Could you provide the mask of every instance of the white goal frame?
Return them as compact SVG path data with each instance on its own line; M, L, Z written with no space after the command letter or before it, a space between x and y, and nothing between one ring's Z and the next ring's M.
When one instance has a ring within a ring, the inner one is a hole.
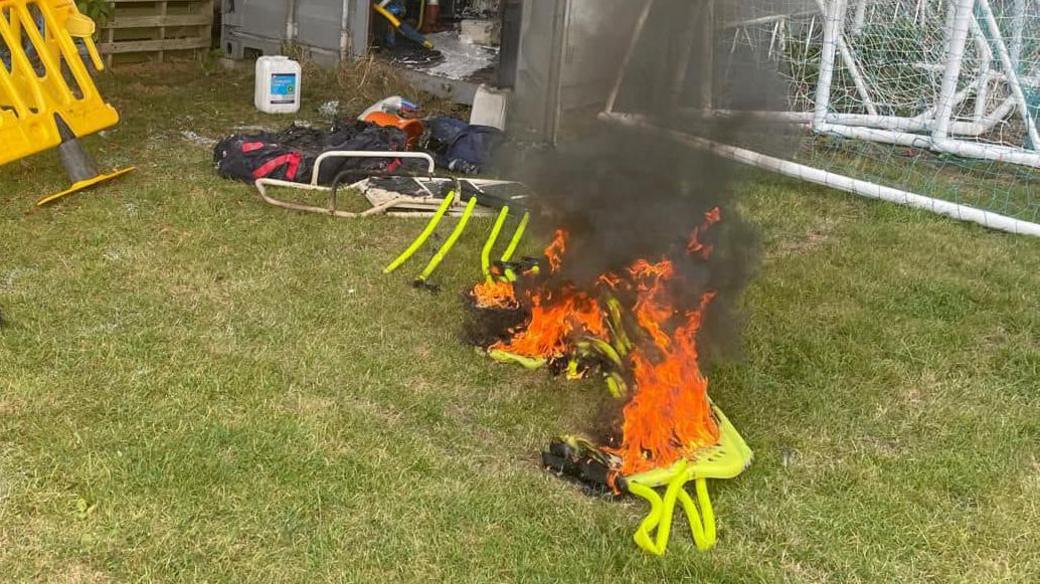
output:
M734 111L712 108L710 79L706 79L699 108L678 108L682 114L701 117L750 116L763 123L798 124L817 134L917 148L962 157L1040 168L1040 138L1023 87L1040 87L1040 72L1018 75L1026 0L1013 0L1010 39L1007 43L988 0L946 0L942 64L915 64L942 74L936 102L913 116L882 115L871 98L869 80L860 71L853 56L849 37L857 35L871 0L852 0L855 4L851 30L847 30L849 0L816 0L817 12L779 15L703 27L700 35L739 34L742 26L772 25L774 37L783 33L786 19L807 17L822 20L822 45L812 111ZM656 0L646 0L601 118L607 122L640 129L743 163L862 196L894 202L1008 232L1040 236L1039 224L854 178L658 126L649 116L616 111L617 100L628 68ZM861 102L862 112L831 112L834 72L838 66L844 67ZM1016 115L1023 128L1020 145L993 144L973 140ZM976 50L972 81L959 89L968 39ZM675 74L673 88L683 85L693 51L687 51ZM701 22L714 23L714 0L701 0ZM953 119L954 110L970 99L975 103L970 117ZM999 87L1008 96L991 106L990 93ZM918 0L918 9L928 1Z

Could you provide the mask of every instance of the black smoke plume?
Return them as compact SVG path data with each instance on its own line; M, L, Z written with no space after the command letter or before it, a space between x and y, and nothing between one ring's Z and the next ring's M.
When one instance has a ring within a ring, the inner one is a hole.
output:
M758 265L758 239L755 228L742 218L734 186L741 169L710 154L647 133L602 123L575 132L581 137L563 140L557 148L534 155L527 153L512 173L540 194L540 202L547 210L536 225L546 238L559 226L570 232L560 279L574 282L579 289L593 290L601 273L621 273L639 258L653 262L671 258L679 273L671 293L678 310L693 309L707 289L717 292L699 337L702 360L735 354L743 321L738 308L742 293ZM765 109L776 106L783 87L774 73L733 52L724 59L717 58L724 46L701 42L696 35L704 25L701 3L684 0L657 0L627 72L615 111L638 113L650 117L656 125L686 131L725 143L739 142L750 123L738 117L697 116L709 94L715 108ZM703 236L715 249L708 262L693 259L684 249L693 229L703 222L706 213L717 206L723 218ZM624 31L602 31L627 44L631 28ZM685 70L685 81L677 84L679 70Z

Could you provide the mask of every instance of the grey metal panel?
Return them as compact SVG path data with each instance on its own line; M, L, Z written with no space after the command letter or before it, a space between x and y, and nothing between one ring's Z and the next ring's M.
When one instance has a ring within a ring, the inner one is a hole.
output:
M301 44L324 51L330 51L338 55L340 39L340 28L343 0L297 0L297 40Z
M565 39L563 66L561 77L561 107L563 111L603 104L616 77L621 62L643 3L630 0L571 0Z
M370 0L353 0L352 9L350 16L350 26L352 50L352 54L354 58L360 58L364 56L368 53L369 40L369 31L371 15Z
M280 52L287 39L286 35L289 0L223 0L222 7L223 15L222 46L231 58L242 58L246 49L257 50L264 54L274 54ZM294 42L310 57L322 64L334 64L339 60L340 46L340 30L344 0L295 0L296 25ZM348 14L348 53L352 56L362 56L367 51L369 18L369 0L347 0Z
M257 51L265 55L278 53L284 41L288 8L287 0L222 0L221 8L222 12L221 47L226 56L239 60L246 56L247 51Z
M509 117L511 130L528 138L555 141L561 122L567 119L569 110L594 107L604 104L618 69L643 2L634 0L526 0L521 26L521 38L514 95L510 105Z
M556 75L561 54L563 27L568 0L529 0L524 4L521 22L521 37L517 60L516 83L508 117L511 131L518 135L540 140L551 140L556 130L555 115L558 74Z
M225 14L225 23L234 22L233 27L238 30L249 35L279 39L284 39L288 3L284 0L236 0L232 2L225 0L224 4ZM235 7L233 12L227 12L231 6ZM233 19L226 18L233 15Z

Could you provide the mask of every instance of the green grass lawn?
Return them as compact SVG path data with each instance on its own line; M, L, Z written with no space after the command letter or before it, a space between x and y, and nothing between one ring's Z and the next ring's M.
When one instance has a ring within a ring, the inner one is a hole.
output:
M96 157L110 164L137 164L137 174L43 210L31 209L35 196L62 189L64 180L53 152L5 166L0 181L0 302L7 324L0 332L0 580L15 582L346 582L419 581L630 582L1040 582L1040 242L764 175L751 176L739 189L746 213L763 231L765 261L747 296L746 358L711 369L712 393L756 452L754 466L737 480L712 485L720 529L719 546L709 554L696 553L685 526L677 522L667 557L646 556L629 539L645 509L640 503L594 499L541 470L537 454L553 435L587 428L604 394L599 384L571 384L494 363L460 342L462 307L457 293L478 275L479 229L470 230L439 276L445 290L437 296L408 286L423 257L391 277L379 273L421 227L407 219L336 220L267 207L248 186L215 178L209 150L181 138L185 129L214 138L237 125L286 123L252 112L252 79L244 74L183 68L150 73L126 71L105 76L103 88L124 116L120 127L86 142ZM307 104L315 105L333 86L313 83Z

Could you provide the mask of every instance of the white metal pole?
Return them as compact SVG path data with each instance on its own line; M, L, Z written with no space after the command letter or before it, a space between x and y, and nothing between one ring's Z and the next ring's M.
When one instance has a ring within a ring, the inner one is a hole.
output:
M427 163L427 171L431 177L435 171L435 161L430 154L423 152L402 152L380 151L325 151L316 158L312 172L310 186L319 186L321 165L325 160L336 159L368 158L375 159L418 159Z
M1020 112L1025 122L1032 149L1040 149L1040 136L1037 131L1036 125L1021 87L1016 69L1013 65L1000 29L988 0L978 0L980 9L987 24L1008 83L1015 98L1019 103Z
M842 125L856 127L872 127L880 129L908 132L930 132L935 122L929 117L919 117L910 118L895 116L837 113L828 113L825 120L829 127L833 125ZM697 117L737 118L742 117L764 122L803 124L811 124L814 118L814 112L735 110L715 109L706 112L691 108L679 109L681 114ZM965 121L950 122L948 131L951 136L976 137L991 130L1018 106L1013 97L1007 97L998 106L978 120L969 122Z
M943 38L943 51L944 63L948 61L951 43L951 36L950 32L954 29L957 12L957 0L947 0L946 5L946 15L943 28L944 33Z
M969 142L947 138L940 139L923 135L868 127L854 127L843 125L826 123L822 124L814 123L813 129L817 132L851 138L931 150L960 156L1016 164L1040 169L1040 153L1020 148L974 142Z
M564 80L568 78L564 72L570 52L569 44L571 28L571 20L572 0L558 0L562 6L562 11L557 13L558 18L554 33L554 43L558 43L557 47L558 51L550 68L550 87L553 92L551 99L551 108L548 112L549 124L549 143L554 145L557 143L561 127L564 106L563 91Z
M285 31L286 42L291 45L295 40L297 26L296 21L296 0L287 0L286 30Z
M625 77L630 62L635 52L637 45L647 21L655 0L645 0L645 3L634 28L628 47L620 65L615 82L606 104L605 111L612 112Z
M987 105L990 80L990 73L993 56L992 50L977 20L973 15L971 21L971 31L976 47L979 52L979 68L977 80L977 91L974 110L974 122L983 119Z
M685 145L745 164L858 195L920 209L956 219L976 223L985 227L1017 234L1040 236L1040 225L963 205L856 179L729 145L653 125L641 116L604 113L599 116L606 121L624 126L640 129Z
M967 99L972 93L976 91L983 78L977 77L956 93L953 100L953 107L957 107ZM926 121L931 125L934 121L937 105L938 104L934 104L923 112L911 119L922 121ZM945 71L945 65L937 65L938 70ZM991 78L993 74L991 71Z
M715 8L716 0L707 0L702 3L701 53L700 58L701 79L699 79L700 91L700 108L709 109L714 106L716 38L716 31L715 24L716 12Z
M843 61L848 69L851 77L865 108L870 115L877 115L878 113L865 81L850 49L843 37L839 36L838 41L838 49Z
M866 9L868 0L858 0L856 6L856 10L854 15L852 33L853 36L859 36L862 32L865 23Z
M724 30L751 27L766 24L770 24L779 20L787 20L800 17L809 16L814 16L817 12L816 8L811 10L786 12L781 14L777 14L742 20L737 20L724 22L720 28Z
M869 115L877 115L877 111L869 92L868 87L859 69L852 52L844 38L844 29L845 7L841 7L842 13L839 21L840 25L835 40L836 45L843 62L848 70L859 95ZM818 6L822 12L826 13L826 8L824 0L816 0ZM843 4L848 0L841 0Z
M955 11L953 19L947 18L947 22L952 21L952 26L946 30L946 36L949 40L944 73L936 110L935 123L932 134L933 138L938 141L946 139L954 105L954 99L960 74L965 46L972 18L973 5L975 0L956 0L955 4L951 5L951 10Z
M687 26L682 27L682 32L679 36L678 42L680 43L679 54L673 74L668 101L668 110L672 111L679 107L679 103L685 88L692 56L695 39L697 35L696 25L703 9L692 3L688 8L688 14L689 18Z
M824 11L823 42L821 49L821 59L819 67L819 74L815 98L815 111L814 122L823 124L830 105L831 89L833 74L835 53L842 30L846 4L846 0L832 0Z
M1018 70L1023 46L1023 32L1025 19L1026 5L1026 0L1014 0L1012 4L1011 27L1011 39L1009 47L1010 56L1013 68Z
M339 47L339 57L341 64L346 62L349 54L349 7L351 0L342 0Z

